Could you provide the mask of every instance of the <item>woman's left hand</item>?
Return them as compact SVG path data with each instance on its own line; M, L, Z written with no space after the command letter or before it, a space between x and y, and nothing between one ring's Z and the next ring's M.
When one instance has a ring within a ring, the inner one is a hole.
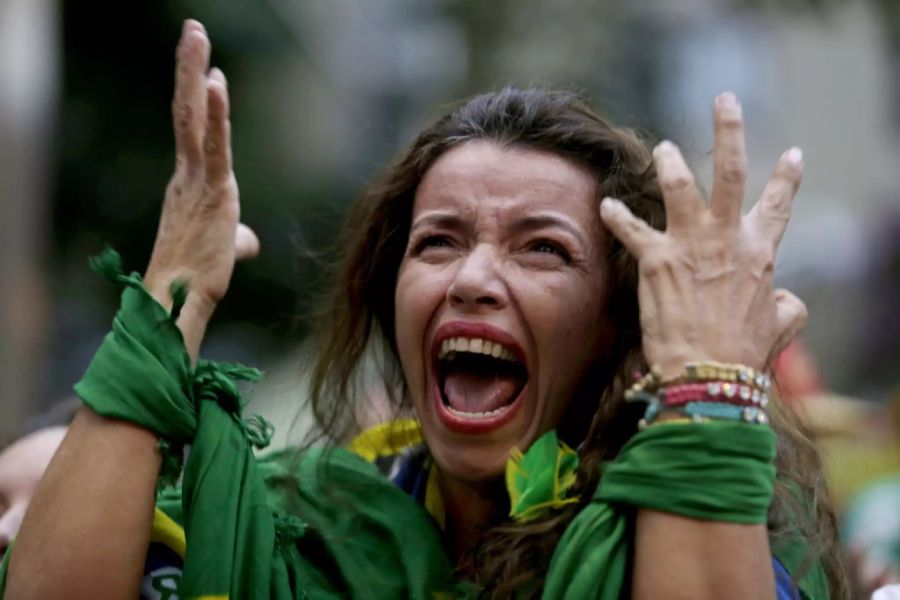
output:
M776 251L789 219L792 202L803 175L802 153L797 147L783 153L759 200L745 217L741 211L747 171L741 106L733 94L725 92L716 99L714 107L714 181L708 206L678 148L670 142L661 142L652 152L667 212L667 229L661 233L633 215L623 203L607 198L600 204L603 222L639 261L639 300L644 352L649 364L659 367L664 378L679 376L687 362L709 360L740 364L760 369L806 324L807 312L804 304L790 292L772 287Z

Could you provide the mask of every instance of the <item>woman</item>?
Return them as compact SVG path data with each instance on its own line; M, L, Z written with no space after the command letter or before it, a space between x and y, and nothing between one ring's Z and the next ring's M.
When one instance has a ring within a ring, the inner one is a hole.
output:
M347 222L333 295L327 301L312 396L314 413L324 429L338 439L349 432L360 410L353 402L359 368L372 351L384 359L385 389L400 412L412 407L418 423L386 427L387 450L422 436L427 453L406 452L396 461L393 486L343 450L282 455L257 464L248 448L265 443L265 427L238 419L240 401L232 380L249 373L195 361L207 321L226 291L235 260L255 255L257 239L239 220L237 189L230 159L227 86L220 70L208 70L209 43L201 24L188 21L179 44L174 104L177 161L145 279L114 274L127 288L113 330L78 389L85 402L29 510L10 563L6 590L11 597L133 597L140 587L153 518L183 522L187 534L181 596L220 594L236 597L376 597L492 594L499 596L683 598L761 598L792 593L791 574L813 598L844 593L834 547L834 531L814 450L786 415L769 406L778 446L773 497L775 441L759 404L765 380L752 379L754 406L734 414L736 398L708 401L707 386L765 364L804 325L806 309L792 294L771 288L774 257L803 168L799 149L784 153L754 210L741 217L746 166L740 105L730 93L715 103L715 178L707 207L675 145L663 142L651 154L631 132L612 126L572 95L510 89L472 99L424 131L405 154L361 198ZM154 490L169 448L190 442L181 498L159 497L165 514L154 513ZM623 400L635 369L656 367L630 394L650 406ZM386 450L369 437L356 445L370 459ZM701 394L704 402L678 404L675 392ZM103 543L83 543L102 531ZM642 413L648 426L635 434Z

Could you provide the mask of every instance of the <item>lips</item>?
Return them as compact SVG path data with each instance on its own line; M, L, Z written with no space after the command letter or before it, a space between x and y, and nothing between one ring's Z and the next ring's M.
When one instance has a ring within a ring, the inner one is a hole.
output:
M510 421L520 409L527 389L528 373L524 353L514 337L504 331L486 324L457 321L442 325L436 330L432 345L432 393L438 418L447 428L457 432L471 434L487 433L498 429Z

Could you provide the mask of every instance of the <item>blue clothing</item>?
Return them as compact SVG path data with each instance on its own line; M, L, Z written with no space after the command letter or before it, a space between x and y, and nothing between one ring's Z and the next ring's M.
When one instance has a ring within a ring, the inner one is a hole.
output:
M777 600L801 600L801 596L798 589L793 582L790 574L785 567L777 558L773 556L772 560L775 577L776 587L776 596Z

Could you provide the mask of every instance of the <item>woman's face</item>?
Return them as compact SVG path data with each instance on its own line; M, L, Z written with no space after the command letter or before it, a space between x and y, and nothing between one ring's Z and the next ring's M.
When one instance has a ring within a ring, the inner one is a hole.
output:
M397 345L404 374L427 444L444 475L474 482L500 475L513 447L527 449L542 433L555 428L590 366L610 350L613 330L605 312L610 277L605 252L608 235L600 223L594 180L586 170L552 153L524 148L504 148L487 141L474 141L455 147L439 158L426 174L416 193L407 250L400 267L395 295Z

